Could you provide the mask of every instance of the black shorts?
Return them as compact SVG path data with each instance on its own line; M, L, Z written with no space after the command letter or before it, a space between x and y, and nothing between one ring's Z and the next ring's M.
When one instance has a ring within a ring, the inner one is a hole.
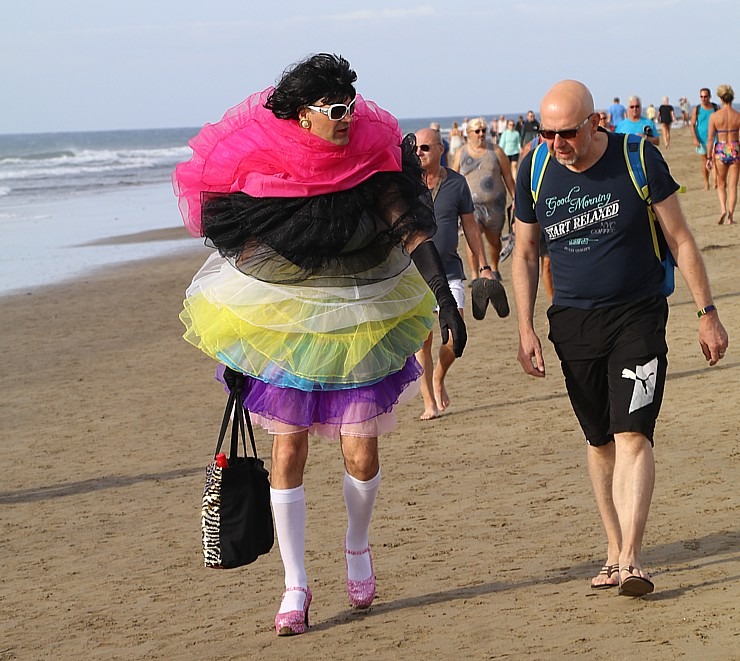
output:
M655 425L662 401L667 369L667 347L665 333L669 307L665 297L657 296L612 307L587 310L553 305L548 311L550 326L549 339L553 342L561 364L572 406L590 446L601 446L613 441L615 433L630 432L643 433L652 443Z

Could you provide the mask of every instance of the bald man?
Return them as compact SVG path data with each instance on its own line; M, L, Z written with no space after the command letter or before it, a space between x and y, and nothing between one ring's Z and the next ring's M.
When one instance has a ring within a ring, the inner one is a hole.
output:
M458 254L458 221L462 228L475 265L474 277L495 279L491 266L487 264L481 231L473 213L474 207L471 193L465 178L442 165L443 147L439 132L434 128L416 131L417 152L424 172L425 180L432 193L437 230L432 240L440 255L451 290L462 317L465 301L464 272L462 262ZM424 407L419 420L434 419L451 404L445 384L446 375L456 358L450 343L440 345L436 367L432 355L432 336L431 332L416 356L424 371L420 384ZM498 295L506 299L506 295L501 284L494 280Z
M525 158L519 170L516 191L517 238L512 267L520 339L518 359L527 375L545 377L545 367L540 340L534 328L533 314L537 288L540 232L544 230L550 254L554 288L553 304L548 311L550 338L559 357L571 403L585 435L590 477L607 539L606 563L590 583L595 590L618 586L621 595L638 597L653 591L654 586L643 566L641 548L654 486L653 433L663 394L667 366L665 330L668 313L667 299L661 293L663 270L653 251L647 206L637 193L625 164L624 136L600 130L591 92L580 82L567 80L557 83L541 100L541 134L551 157L545 167L535 204L530 182L532 153ZM698 338L705 357L711 366L723 357L729 341L714 305L705 267L676 196L678 188L657 148L644 143L645 166L655 213L698 310Z

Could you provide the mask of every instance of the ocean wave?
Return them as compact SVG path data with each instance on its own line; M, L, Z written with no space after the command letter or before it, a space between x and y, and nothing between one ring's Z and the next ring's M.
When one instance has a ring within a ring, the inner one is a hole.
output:
M185 146L163 148L116 150L101 149L93 150L87 149L74 152L48 152L42 158L41 154L23 156L7 157L0 159L0 180L22 180L28 178L48 177L49 178L119 171L126 169L147 169L173 165L189 156L190 150Z
M33 161L59 158L64 157L75 157L75 151L65 150L58 151L42 152L19 155L13 155L0 157L0 166L7 164L19 163L27 161Z

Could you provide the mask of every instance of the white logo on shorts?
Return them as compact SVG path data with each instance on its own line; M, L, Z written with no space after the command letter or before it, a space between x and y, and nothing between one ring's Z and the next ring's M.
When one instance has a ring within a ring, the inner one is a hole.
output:
M634 411L646 406L652 403L654 398L655 386L658 362L657 356L646 364L641 366L639 364L634 371L624 368L621 377L635 381L632 397L629 410L630 415Z

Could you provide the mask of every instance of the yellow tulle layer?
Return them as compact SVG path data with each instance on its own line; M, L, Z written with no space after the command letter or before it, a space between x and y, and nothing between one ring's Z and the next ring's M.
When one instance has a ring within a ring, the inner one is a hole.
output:
M419 349L433 325L434 297L414 267L409 267L401 274L384 282L355 287L327 288L270 285L242 274L230 265L209 260L190 287L180 317L187 329L183 338L213 358L245 373L271 383L306 389L346 387L375 382L401 369L409 356Z

